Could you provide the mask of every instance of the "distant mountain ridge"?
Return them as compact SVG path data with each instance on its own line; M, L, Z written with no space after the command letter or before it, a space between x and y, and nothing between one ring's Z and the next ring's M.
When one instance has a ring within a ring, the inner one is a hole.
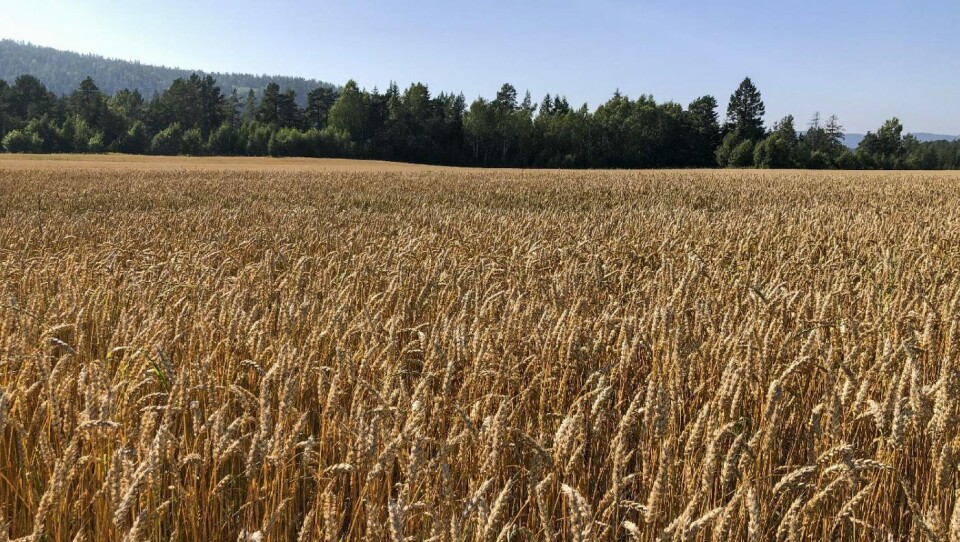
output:
M912 133L912 135L922 142L941 141L954 141L960 139L960 136L937 134L921 132ZM844 144L851 149L855 149L864 138L865 134L854 133L844 134Z
M224 94L229 94L235 88L244 96L251 88L259 95L269 82L277 82L282 90L293 89L302 106L306 103L307 94L318 86L337 87L333 84L319 80L296 77L213 72L149 65L134 61L107 58L97 55L77 53L0 38L0 78L12 84L16 77L25 74L34 75L51 91L59 95L68 94L74 90L85 77L90 76L102 91L112 94L124 88L137 89L149 100L153 94L166 90L175 79L188 76L193 73L213 75Z

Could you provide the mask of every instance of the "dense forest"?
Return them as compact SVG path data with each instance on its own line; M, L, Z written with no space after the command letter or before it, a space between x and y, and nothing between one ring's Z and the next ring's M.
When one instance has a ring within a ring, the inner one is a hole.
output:
M124 89L138 90L145 96L150 97L165 90L178 78L186 78L193 74L207 75L201 71L150 65L141 63L67 51L5 39L0 41L0 78L10 82L20 75L29 74L41 80L50 91L58 95L70 94L86 77L92 77L103 92L112 95ZM251 89L259 96L270 82L279 83L282 90L292 89L300 99L299 105L305 106L308 92L319 86L336 87L331 84L316 80L297 77L227 73L209 73L227 93L236 88L243 96Z
M403 90L393 83L384 91L362 89L352 80L340 88L320 83L303 96L272 81L260 92L223 92L213 75L193 74L175 79L171 85L147 99L138 89L105 93L89 76L68 94L57 95L34 75L20 75L11 84L0 79L0 141L7 152L38 153L115 152L149 154L353 157L452 165L590 168L722 167L877 169L960 169L960 141L921 142L904 131L896 117L866 135L854 151L843 145L843 128L836 115L822 120L818 113L803 128L789 115L768 128L763 123L765 107L758 87L747 77L730 97L722 123L716 98L704 95L684 107L676 102L658 102L646 94L633 99L618 92L592 112L586 104L575 108L562 95L547 95L537 104L527 92L522 98L511 84L504 84L492 99L479 98L468 104L462 94L432 93L425 84L416 83Z

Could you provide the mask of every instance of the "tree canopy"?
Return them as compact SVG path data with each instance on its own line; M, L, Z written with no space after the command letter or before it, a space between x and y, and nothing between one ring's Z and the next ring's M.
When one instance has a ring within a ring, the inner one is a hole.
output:
M760 92L748 76L740 84L730 98L727 110L727 122L730 130L738 132L738 139L743 140L757 141L763 137L764 133L763 117L765 113L765 106L762 100Z
M303 96L275 81L267 82L259 94L250 88L243 95L235 87L226 94L214 76L194 73L178 78L147 100L139 90L124 88L108 94L89 76L69 92L58 96L34 75L20 75L11 83L0 79L0 149L10 152L123 152L128 153L355 157L454 165L567 168L742 167L782 168L960 168L960 142L923 143L904 133L902 124L894 117L866 136L855 151L843 146L843 126L834 114L824 123L817 112L802 132L792 114L776 122L769 131L764 124L765 107L759 89L746 77L729 99L725 123L721 125L716 98L702 95L686 106L645 95L632 98L618 91L593 111L585 104L574 108L562 94L549 94L537 102L507 82L489 100L481 96L469 103L462 94L434 92L424 83L413 83L403 90L393 83L384 91L363 89L352 79L340 89L320 83Z

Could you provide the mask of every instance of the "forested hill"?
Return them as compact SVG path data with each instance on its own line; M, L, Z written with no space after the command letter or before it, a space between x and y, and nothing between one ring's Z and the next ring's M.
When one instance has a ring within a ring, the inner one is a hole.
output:
M111 59L95 55L71 52L4 39L0 41L0 80L13 82L18 75L27 74L35 76L51 91L58 95L70 94L88 76L92 77L103 92L111 95L125 88L138 90L148 99L155 93L159 93L169 88L175 79L189 77L192 73L207 74L202 71L148 65L130 61ZM209 72L226 94L236 88L242 97L252 88L259 96L268 83L276 81L285 92L289 88L295 91L301 106L305 105L307 94L318 86L335 86L325 82L297 77Z
M837 169L960 169L960 140L924 142L907 132L897 117L888 118L875 132L866 132L853 150L838 116L815 113L802 132L791 114L768 126L765 120L766 108L759 89L747 76L730 97L723 120L717 98L706 94L684 106L674 101L658 101L645 93L634 99L618 92L596 108L572 106L563 94L547 95L539 102L505 82L492 98L479 97L468 103L463 94L432 93L426 84L416 82L403 90L394 82L384 91L363 89L351 79L341 88L305 79L228 74L202 74L0 41L0 148L10 153L118 152L155 154L348 157L437 164L497 167L636 168L735 167Z

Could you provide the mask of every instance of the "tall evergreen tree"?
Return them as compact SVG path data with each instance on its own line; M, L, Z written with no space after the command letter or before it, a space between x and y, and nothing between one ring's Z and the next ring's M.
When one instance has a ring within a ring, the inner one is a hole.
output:
M275 82L271 82L265 88L261 97L259 105L257 109L256 120L265 124L272 124L277 125L279 122L280 92L280 86Z
M57 101L56 96L51 92L35 77L31 75L22 75L17 77L11 88L10 103L10 111L14 117L23 122L49 114L53 114L55 110Z
M255 91L251 88L247 94L246 98L244 102L242 115L241 117L243 122L251 122L256 120L257 108L257 100Z
M505 83L497 93L492 105L501 113L507 113L512 112L517 109L517 91L515 87L509 83Z
M829 116L825 129L830 144L836 148L842 149L844 140L845 139L844 128L840 122L839 118L836 114Z
M336 100L336 93L331 87L325 86L319 86L308 94L305 114L308 127L320 130L326 127L329 112Z
M4 80L0 80L0 139L10 131L14 129L15 124L12 112L12 108L13 92L8 83Z
M195 126L200 129L202 137L206 138L211 132L219 127L228 117L227 101L213 77L209 75L201 77L194 73L189 79L190 83L196 87L198 96L200 102L201 118Z
M86 122L92 126L99 127L107 106L107 98L99 89L91 77L87 77L81 82L79 86L70 96L68 100L68 108L70 113L77 115Z
M765 108L760 92L748 76L741 83L736 91L731 95L727 110L727 122L730 130L738 132L740 140L757 140L763 137L764 133L763 119Z
M225 99L225 106L224 108L226 121L231 129L236 130L241 122L242 109L243 107L238 91L235 87Z
M301 112L297 104L295 91L289 88L287 91L277 96L276 123L283 128L287 128L300 127L302 123L301 118Z

